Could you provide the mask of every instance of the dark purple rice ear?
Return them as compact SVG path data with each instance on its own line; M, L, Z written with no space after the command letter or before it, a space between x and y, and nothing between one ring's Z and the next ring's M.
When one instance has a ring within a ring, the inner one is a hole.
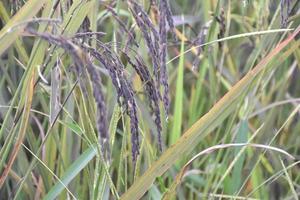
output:
M118 102L121 107L125 108L126 112L130 119L131 140L132 144L132 156L134 165L139 154L139 130L137 114L137 107L136 102L134 98L134 93L131 85L127 79L124 72L124 67L118 56L113 52L104 44L98 43L102 52L100 53L95 49L85 45L81 47L89 52L92 56L98 60L107 70L114 86L116 89L118 96Z
M218 34L218 39L220 39L224 37L225 35L226 30L225 17L225 13L223 7L219 16L218 18L217 16L217 20L220 26L220 30ZM223 43L221 42L218 43L219 47L220 48L221 48Z
M168 0L160 0L160 3L162 7L163 7L161 12L164 12L165 14L166 19L170 28L174 40L177 41L177 37L176 36L174 22L173 17L170 6Z
M101 37L107 34L104 32L79 32L75 34L73 38L73 39L76 38L86 37L90 37L95 35Z
M96 103L97 109L97 130L99 133L99 139L102 146L103 155L107 155L106 158L109 159L109 136L108 132L107 119L106 106L102 89L101 77L95 69L93 65L90 61L85 51L67 39L61 36L55 36L48 33L38 33L31 29L27 29L27 32L33 35L41 38L64 49L64 50L70 54L74 62L75 70L79 80L82 80L81 76L87 77L86 69L91 79L93 90L93 95ZM80 81L81 90L85 93L86 92L85 85Z
M159 35L158 33L146 12L145 12L139 4L132 0L128 0L129 6L129 8L136 22L136 23L140 30L145 41L150 55L152 60L153 68L153 73L155 77L157 90L159 90L160 86L160 77L159 73L160 71L159 50Z
M156 90L155 84L146 65L142 62L142 60L139 55L135 55L135 62L133 62L127 54L123 54L127 56L127 59L129 63L135 70L139 76L145 88L146 93L150 102L150 107L151 111L155 118L154 121L155 123L158 136L158 142L160 151L162 151L162 147L161 134L162 130L160 114L159 103L159 91Z
M167 20L171 30L174 30L174 26L172 16L167 16L171 14L170 11L168 4L166 0L161 0L159 6L159 41L160 49L159 47L160 52L159 54L161 69L161 74L160 72L161 77L160 79L162 84L164 88L163 96L163 100L166 116L168 119L170 102L169 97L169 92L168 75L166 63L167 49L167 26L166 22ZM171 17L170 19L168 18Z
M96 70L94 66L90 61L90 59L88 59L87 64L87 70L91 79L93 90L93 95L95 99L97 110L97 120L96 122L99 139L101 146L105 159L110 160L110 156L109 137L108 129L107 116L107 112L104 95L102 91L103 85L102 87L101 77L97 70Z

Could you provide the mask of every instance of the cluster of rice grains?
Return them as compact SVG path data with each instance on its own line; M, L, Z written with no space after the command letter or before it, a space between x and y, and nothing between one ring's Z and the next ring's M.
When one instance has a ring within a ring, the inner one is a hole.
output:
M42 38L50 43L62 48L68 53L69 53L73 60L75 68L76 73L78 76L81 89L86 94L86 87L82 81L85 76L86 78L88 72L92 83L93 89L93 96L94 96L97 108L97 129L99 133L101 145L102 145L102 150L107 152L109 149L108 142L108 134L107 115L104 95L102 91L102 87L100 74L98 72L95 68L88 56L78 45L76 45L71 41L61 36L57 36L47 33L38 33L32 29L28 28L25 30L30 34ZM86 65L86 68L82 67Z
M97 108L97 129L103 153L107 156L109 149L109 140L107 110L100 74L92 62L95 58L106 70L117 92L119 105L125 110L130 119L130 124L132 152L132 159L134 164L139 154L139 123L137 115L137 105L134 91L130 82L125 74L125 67L119 55L123 55L128 63L136 72L143 84L145 92L149 101L149 106L155 122L158 137L159 149L162 150L161 131L162 133L161 115L159 104L162 100L166 114L168 117L169 101L169 94L168 78L166 66L167 44L167 30L169 26L175 38L172 16L167 0L151 1L151 6L157 6L159 11L158 14L158 30L156 29L155 24L141 5L133 0L128 0L128 7L131 12L137 26L142 33L142 37L149 51L153 66L153 71L152 75L139 54L135 51L132 57L128 54L129 49L133 51L133 47L128 46L138 47L133 29L128 30L124 22L119 18L111 5L104 5L107 11L110 12L116 21L120 26L121 30L128 35L128 39L123 50L116 50L120 52L115 52L110 44L97 40L97 48L91 47L87 41L90 39L93 34L104 34L100 32L93 33L89 31L86 19L84 25L83 30L88 30L88 32L84 32L78 33L71 39L47 33L40 33L28 28L27 32L34 36L42 38L52 44L64 49L71 57L74 63L76 74L78 78L80 87L84 94L86 93L86 86L83 81L88 75L92 83L93 93ZM160 93L160 86L163 85L163 94Z

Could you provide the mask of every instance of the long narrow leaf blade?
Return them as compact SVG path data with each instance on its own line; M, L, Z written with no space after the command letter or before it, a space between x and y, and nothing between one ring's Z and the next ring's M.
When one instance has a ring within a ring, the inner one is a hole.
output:
M61 177L61 182L57 182L47 194L44 198L44 200L51 200L56 198L65 188L65 186L69 184L91 160L95 157L96 153L95 147L93 146L92 146L86 150L66 171L62 178Z

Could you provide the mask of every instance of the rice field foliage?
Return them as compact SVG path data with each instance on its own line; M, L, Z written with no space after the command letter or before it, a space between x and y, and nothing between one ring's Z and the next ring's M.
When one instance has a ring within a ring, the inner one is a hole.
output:
M300 30L300 0L231 0L183 1L153 0L149 1L95 0L2 0L0 7L0 199L152 199L297 199L300 195L300 153L299 122Z

